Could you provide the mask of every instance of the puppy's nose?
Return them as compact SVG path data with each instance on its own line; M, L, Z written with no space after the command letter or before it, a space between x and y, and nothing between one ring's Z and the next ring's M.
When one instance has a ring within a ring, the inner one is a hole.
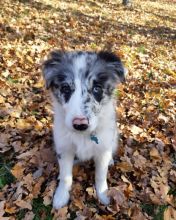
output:
M88 127L88 119L86 117L80 116L79 117L75 117L73 120L72 124L73 124L74 129L81 131L86 130Z

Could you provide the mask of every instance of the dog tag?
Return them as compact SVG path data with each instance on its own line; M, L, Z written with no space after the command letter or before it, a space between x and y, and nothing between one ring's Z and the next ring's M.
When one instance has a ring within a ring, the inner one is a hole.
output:
M91 134L90 137L91 140L94 141L97 145L98 143L98 139L95 135Z

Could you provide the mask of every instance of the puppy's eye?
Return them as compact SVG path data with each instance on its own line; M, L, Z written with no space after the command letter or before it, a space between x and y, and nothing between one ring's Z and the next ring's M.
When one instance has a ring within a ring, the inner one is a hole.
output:
M66 84L61 85L60 91L62 92L60 93L69 94L70 94L71 90L71 89L69 85L65 83Z
M94 96L94 97L96 100L96 101L100 102L102 100L103 94L103 90L101 86L99 85L95 85L92 90L92 92Z
M56 83L55 82L51 82L51 87L55 89L58 89L59 87L60 86Z
M93 94L96 95L101 95L103 91L101 86L97 85L93 87Z

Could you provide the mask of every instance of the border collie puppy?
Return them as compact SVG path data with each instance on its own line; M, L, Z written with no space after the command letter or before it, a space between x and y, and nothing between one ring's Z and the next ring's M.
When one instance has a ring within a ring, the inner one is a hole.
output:
M55 192L53 203L53 208L60 208L67 204L70 196L69 194L72 184L72 169L75 156L84 161L93 159L95 163L95 180L96 192L100 202L106 205L110 203L107 194L108 187L107 182L107 176L108 166L112 158L113 153L117 148L117 138L118 136L116 124L116 116L113 97L113 91L118 83L124 81L124 68L119 58L114 54L107 52L83 52L79 51L73 52L68 52L54 51L50 53L50 58L43 63L43 72L46 83L46 87L50 89L53 102L54 112L54 127L53 131L56 151L60 168L59 184Z

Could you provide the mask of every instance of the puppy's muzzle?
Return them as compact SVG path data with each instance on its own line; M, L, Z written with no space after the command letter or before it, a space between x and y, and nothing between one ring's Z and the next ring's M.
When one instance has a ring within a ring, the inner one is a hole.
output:
M75 117L73 120L72 125L73 123L73 128L77 130L82 131L86 130L88 127L89 123L87 118L83 116L79 116L81 117Z

